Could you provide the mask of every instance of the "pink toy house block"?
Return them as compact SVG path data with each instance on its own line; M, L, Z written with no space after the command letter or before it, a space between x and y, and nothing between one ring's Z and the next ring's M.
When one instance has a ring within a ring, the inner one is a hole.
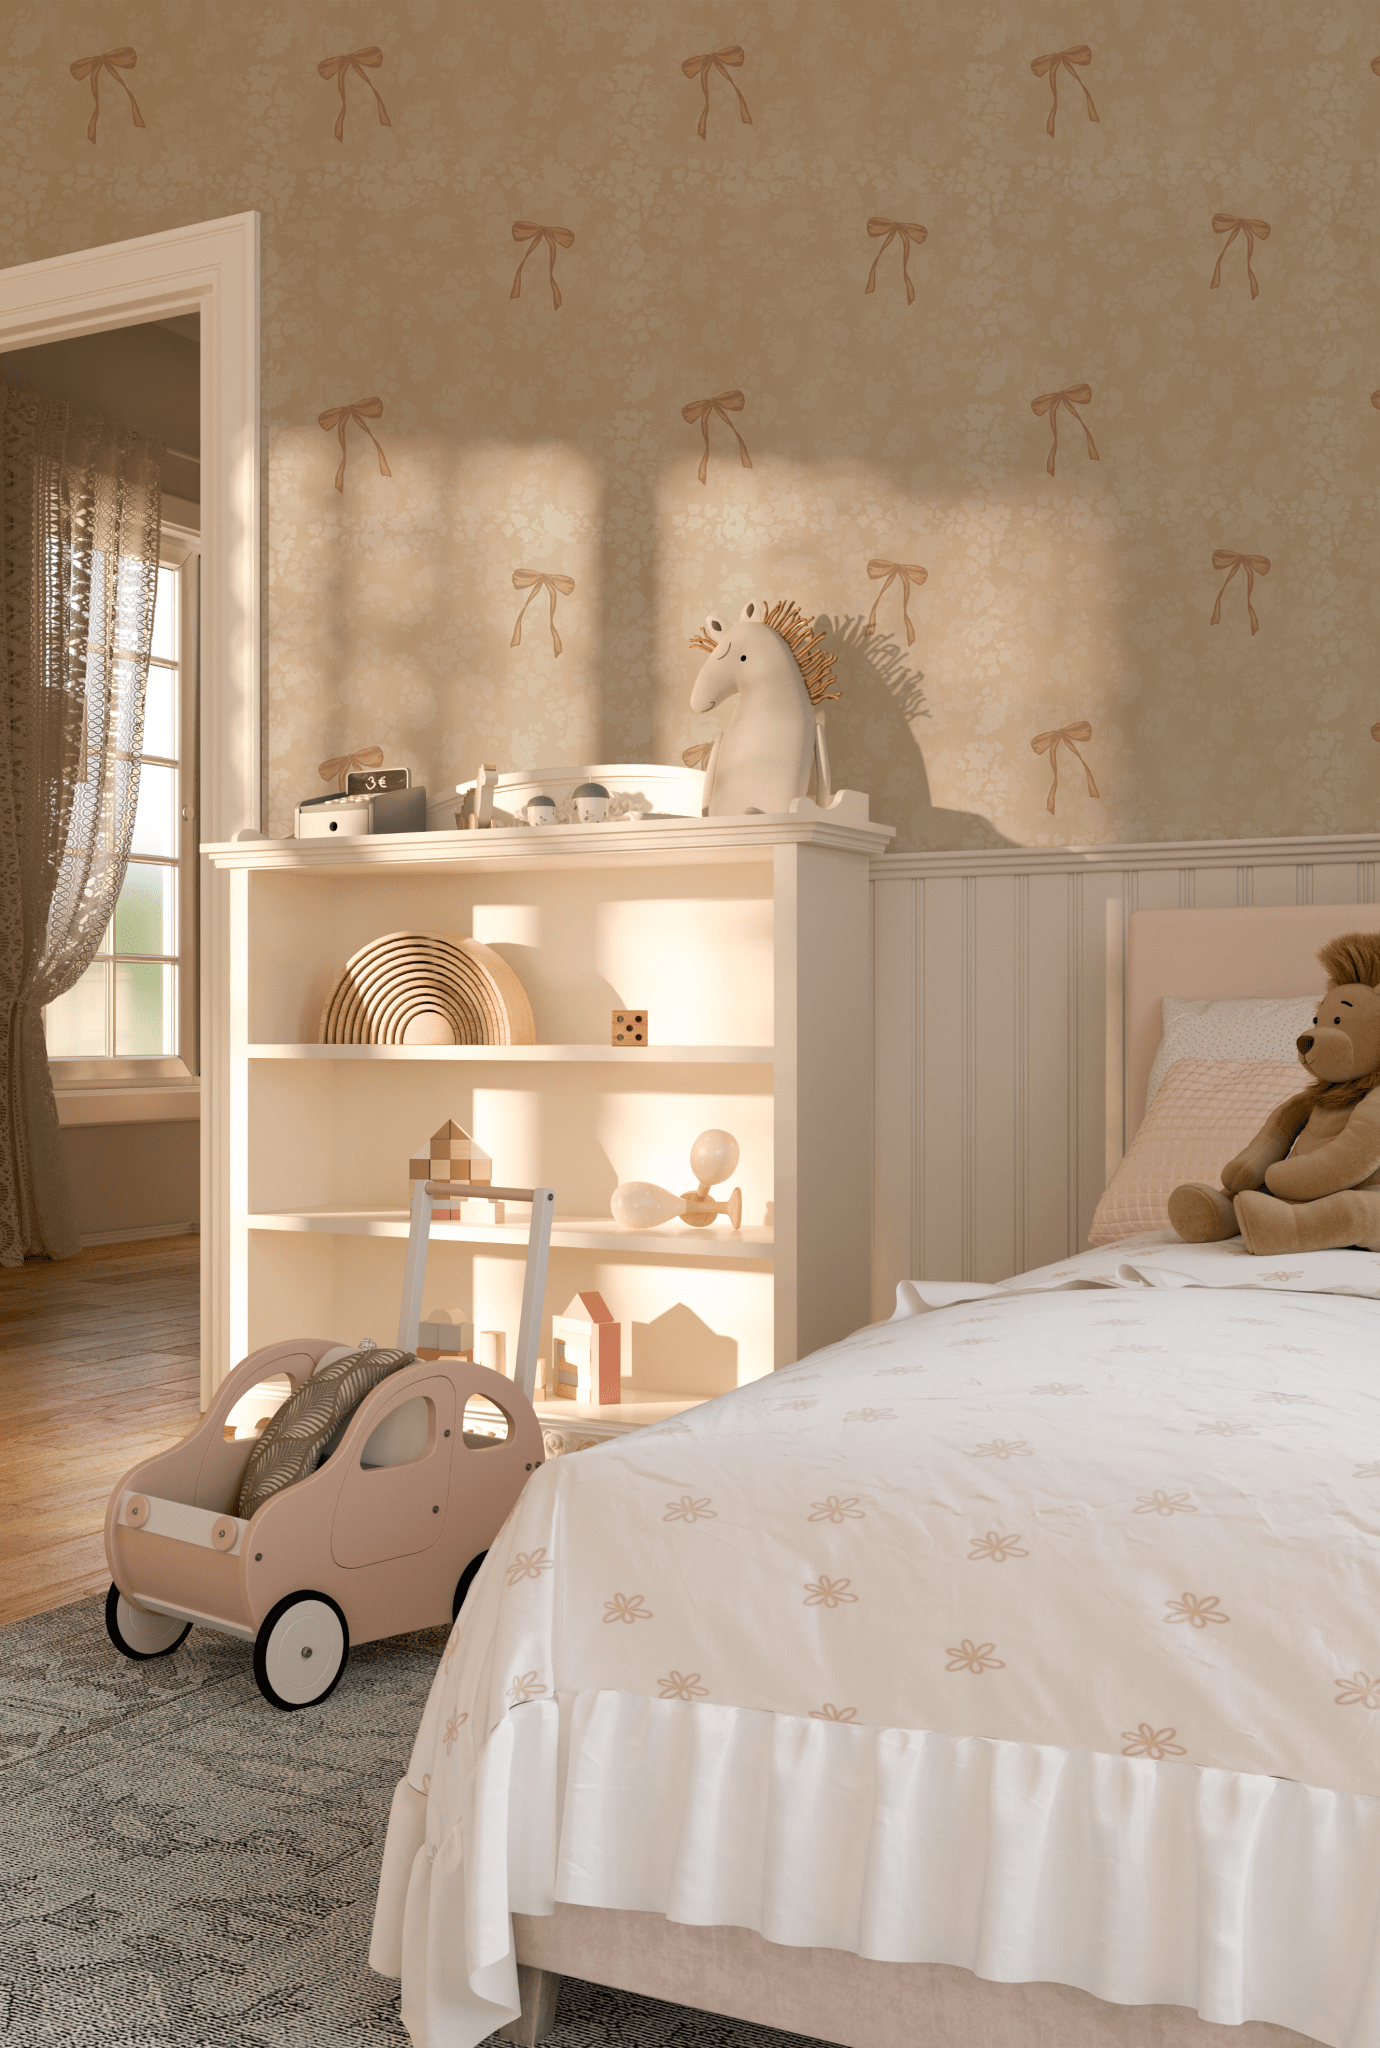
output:
M579 1292L568 1305L565 1313L552 1319L555 1386L548 1389L548 1398L568 1398L591 1404L618 1404L620 1400L620 1326L597 1291Z

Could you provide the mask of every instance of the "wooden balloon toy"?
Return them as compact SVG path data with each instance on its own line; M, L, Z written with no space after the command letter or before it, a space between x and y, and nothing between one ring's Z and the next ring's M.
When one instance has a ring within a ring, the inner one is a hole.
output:
M727 1201L717 1201L710 1192L713 1186L728 1179L735 1171L741 1154L737 1140L727 1131L712 1129L702 1132L691 1147L690 1164L699 1185L678 1196L654 1184L642 1182L621 1183L611 1198L612 1217L627 1228L649 1229L677 1217L691 1227L705 1228L721 1215L727 1216L734 1231L742 1226L742 1190L735 1188Z

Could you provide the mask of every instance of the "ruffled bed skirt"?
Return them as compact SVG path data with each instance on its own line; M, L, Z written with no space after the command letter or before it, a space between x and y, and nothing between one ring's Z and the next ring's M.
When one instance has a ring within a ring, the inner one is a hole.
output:
M490 1734L452 1825L444 1823L438 1801L404 1780L395 1793L377 1905L371 1964L402 1981L402 2015L416 2048L471 2048L519 2011L510 1912L545 1915L559 1902L658 1913L678 1923L749 1928L780 1945L839 1949L877 1960L954 1964L990 1981L1071 1984L1111 2003L1184 2005L1219 2024L1269 2020L1334 2048L1380 2048L1380 1800L1222 1770L976 1738L866 1727L596 1691L518 1706Z

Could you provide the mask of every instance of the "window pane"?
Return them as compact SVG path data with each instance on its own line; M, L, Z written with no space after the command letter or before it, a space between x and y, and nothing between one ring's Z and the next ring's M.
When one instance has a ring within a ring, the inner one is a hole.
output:
M176 835L175 810L177 770L145 765L141 770L138 802L131 851L137 854L170 857L176 854Z
M115 948L116 952L147 955L174 954L176 949L174 869L130 864L117 905L115 920Z
M45 1015L46 1041L49 1059L106 1057L110 1049L107 1043L107 962L95 962L70 990L47 1007Z
M142 753L178 759L176 706L177 702L177 671L150 667L147 680L142 747Z
M171 1055L176 1050L173 1026L173 991L175 968L118 961L114 964L115 980L115 1056L132 1057Z
M152 635L152 652L154 656L170 660L177 660L177 570L161 567L158 571L156 599Z

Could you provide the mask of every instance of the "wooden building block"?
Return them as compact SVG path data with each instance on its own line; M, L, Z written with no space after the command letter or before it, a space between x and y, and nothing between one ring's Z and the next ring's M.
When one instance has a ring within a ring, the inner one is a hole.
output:
M502 1375L507 1376L506 1337L505 1331L481 1331L479 1341L478 1362L485 1368Z
M459 1310L433 1309L419 1325L416 1355L421 1359L430 1360L441 1357L458 1357L472 1359L474 1355L474 1327Z
M649 1027L647 1011L641 1010L614 1010L612 1014L611 1043L615 1046L639 1047L649 1043Z

